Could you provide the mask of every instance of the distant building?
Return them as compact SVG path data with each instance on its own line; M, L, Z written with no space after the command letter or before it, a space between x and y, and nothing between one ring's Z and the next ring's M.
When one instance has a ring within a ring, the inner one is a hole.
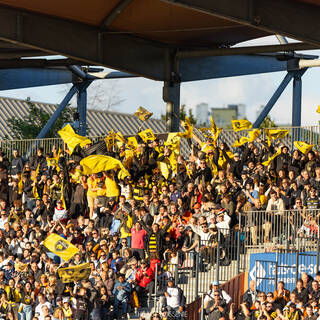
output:
M196 124L199 126L205 126L209 123L209 119L208 104L206 103L199 103L201 104L196 105Z
M220 127L224 128L231 127L231 120L242 119L246 118L246 106L243 104L230 104L225 108L211 108L211 115L212 115L217 126Z

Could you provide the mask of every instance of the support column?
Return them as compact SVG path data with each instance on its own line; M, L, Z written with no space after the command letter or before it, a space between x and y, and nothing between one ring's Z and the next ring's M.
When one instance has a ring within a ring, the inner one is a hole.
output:
M79 132L78 130L79 135L84 136L86 136L87 124L86 126L87 108L87 93L86 88L82 88L78 90L77 97L77 110L79 114Z
M90 85L92 81L86 81L79 84L76 84L78 90L77 95L77 111L79 115L79 125L78 134L84 136L86 136L87 130L87 89L89 85Z
M44 138L51 128L55 122L59 117L61 113L68 104L74 95L77 91L77 90L76 86L72 86L71 88L65 97L59 105L46 124L42 129L38 135L36 139L39 139Z
M269 113L283 92L293 77L293 74L291 73L287 73L285 77L277 89L264 108L253 125L253 128L259 128L261 124L265 118Z
M179 130L180 120L179 116L180 108L180 82L176 82L172 83L170 82L166 82L164 83L163 92L163 99L166 103L166 130L169 132L178 132Z
M301 107L302 87L302 76L301 72L296 72L294 75L293 88L293 92L292 111L292 126L296 127L297 126L301 126Z

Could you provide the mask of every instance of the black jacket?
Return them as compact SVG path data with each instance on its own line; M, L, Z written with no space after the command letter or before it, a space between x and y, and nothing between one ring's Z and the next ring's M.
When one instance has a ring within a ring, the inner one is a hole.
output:
M164 228L160 230L155 234L156 238L157 253L159 254L159 258L161 259L162 257L164 237L165 234L170 227L171 225L171 220ZM147 234L145 244L145 249L147 250L148 254L150 254L149 250L149 246L150 238L154 233L152 229L145 224L143 220L140 220L140 222L143 228L146 230Z

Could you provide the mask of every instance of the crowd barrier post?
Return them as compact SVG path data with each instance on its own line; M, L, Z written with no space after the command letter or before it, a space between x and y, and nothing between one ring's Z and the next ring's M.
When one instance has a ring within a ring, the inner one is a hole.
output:
M201 300L201 305L200 316L200 320L204 320L204 295L206 294L202 293Z
M157 302L158 296L157 298L158 288L158 264L156 264L155 267L155 281L154 296L154 308L158 307L157 306Z
M220 232L222 231L219 231L218 234L218 239L217 250L216 255L217 253L216 262L216 277L215 281L219 282L220 263L220 244L221 238L221 234Z
M299 264L299 250L296 250L296 258L295 265L296 263L295 274L295 283L297 283L298 279L298 274L299 266L298 268Z
M320 271L319 270L319 248L320 250L319 242L319 238L317 239L317 243L316 258L316 272Z
M276 252L276 256L275 271L275 290L277 289L278 277L278 271L279 255L279 250L277 250Z
M239 222L237 238L237 274L241 273L240 272L240 245L241 243L240 240L242 227L241 229L241 213L240 211L239 218Z
M196 277L195 282L195 291L194 298L197 299L199 291L199 273L200 255L200 242L198 245L198 250L196 250L195 255L196 253L196 257L195 272L196 272L195 277ZM194 276L193 274L192 276Z

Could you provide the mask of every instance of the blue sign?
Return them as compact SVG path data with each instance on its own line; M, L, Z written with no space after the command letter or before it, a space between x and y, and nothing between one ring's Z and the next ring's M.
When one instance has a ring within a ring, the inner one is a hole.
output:
M257 289L266 292L274 291L275 287L276 257L276 253L258 253L250 255L249 281L256 280ZM296 266L297 255L294 253L278 253L278 282L282 280L285 284L285 288L291 291L295 288ZM298 256L298 278L300 278L301 274L305 272L315 278L316 270L316 252L309 252L307 253L300 253Z

